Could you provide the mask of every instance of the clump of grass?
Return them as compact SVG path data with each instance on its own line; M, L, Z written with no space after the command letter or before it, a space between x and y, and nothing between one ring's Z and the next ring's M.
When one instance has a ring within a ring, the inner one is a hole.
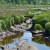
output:
M14 19L15 24L19 24L25 21L25 17L22 15L17 16L13 15L12 16Z
M33 18L34 17L34 13L32 12L27 12L25 15L25 17L29 18Z
M35 24L34 29L37 30L43 30L43 27L39 24Z
M50 35L50 22L49 22L45 24L45 28L46 32L48 32Z
M45 24L50 21L50 13L48 12L42 12L41 14L37 15L36 14L34 18L33 16L33 24L41 24L45 29Z
M35 30L39 30L40 29L41 31L41 28L45 29L45 32L49 34L50 34L50 11L45 11L40 14L34 16L33 19L33 26ZM40 24L40 25L39 26L39 24Z
M0 31L2 31L2 26L0 22Z
M22 15L17 15L19 16L13 15L9 16L0 16L0 30L9 30L11 26L15 24L19 24L25 21L25 17Z
M2 25L2 29L5 30L6 30L6 24L4 20L3 19L1 23Z

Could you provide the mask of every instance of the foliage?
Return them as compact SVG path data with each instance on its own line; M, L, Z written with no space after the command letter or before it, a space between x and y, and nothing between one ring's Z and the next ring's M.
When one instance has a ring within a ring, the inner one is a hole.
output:
M34 17L34 13L32 12L26 12L28 13L24 16L28 18L33 18Z
M0 31L3 30L7 29L6 28L5 21L4 20L0 20Z
M18 16L12 15L13 19L14 17L15 24L19 24L25 21L25 17L21 15L20 17L20 15Z
M2 31L2 26L0 22L0 31Z
M21 23L25 21L25 17L21 15L19 16L20 20Z
M12 16L14 19L15 24L21 23L20 22L20 18L18 16L12 15Z
M49 22L45 24L45 28L48 29L50 29L50 22Z
M10 15L6 16L0 16L0 31L3 30L9 30L11 26L15 24L19 24L25 21L25 17L22 15L17 15L19 16L15 15L8 16Z
M48 32L50 35L50 22L49 22L45 24L45 28L46 32Z
M50 2L49 0L0 0L0 3L10 3L21 4L48 4L48 2Z
M6 19L5 21L6 27L6 29L10 29L10 28L12 25L11 21Z
M4 20L3 19L1 23L2 27L2 30L6 30L6 25Z
M16 24L14 22L14 18L12 17L11 16L10 21L12 24L12 25Z
M39 24L35 24L34 29L37 30L43 30L43 27Z
M34 18L33 16L33 24L40 24L44 27L42 28L45 28L45 24L50 21L50 16L49 12L42 12L42 14L36 15L35 16Z

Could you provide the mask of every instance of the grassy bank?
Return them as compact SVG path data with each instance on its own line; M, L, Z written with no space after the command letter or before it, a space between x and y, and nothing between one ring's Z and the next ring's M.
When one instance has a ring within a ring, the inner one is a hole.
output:
M50 34L50 10L46 10L48 11L45 11L40 14L38 14L33 17L33 21L34 29L37 30L42 30L42 28L46 30L47 31L45 32Z
M48 22L50 23L50 9L48 9L50 7L50 5L24 5L24 6L22 5L11 4L9 5L9 4L5 4L2 6L2 4L0 5L0 29L1 31L4 29L4 30L10 29L11 26L15 24L19 24L25 21L27 17L29 18L29 17L33 17L33 25L36 30L40 30L42 28L48 30L48 28L46 29L46 27L49 27L49 32L50 32L50 27L47 25ZM42 13L37 13L37 12L41 11ZM47 26L45 26L46 24ZM36 25L39 25L39 26ZM40 26L40 27L39 26ZM2 28L3 27L3 28ZM37 28L36 28L37 27Z

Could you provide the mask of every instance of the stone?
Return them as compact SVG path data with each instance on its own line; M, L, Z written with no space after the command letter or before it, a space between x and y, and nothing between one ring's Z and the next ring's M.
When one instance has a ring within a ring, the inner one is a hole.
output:
M23 39L19 39L19 41L18 46L16 43L17 48L20 50L37 50L39 49L35 46L29 43L28 42L27 40Z
M38 34L40 33L43 33L45 31L39 30L37 30L35 31L32 32Z
M32 19L29 19L25 21L27 22L25 23L30 24L32 21Z

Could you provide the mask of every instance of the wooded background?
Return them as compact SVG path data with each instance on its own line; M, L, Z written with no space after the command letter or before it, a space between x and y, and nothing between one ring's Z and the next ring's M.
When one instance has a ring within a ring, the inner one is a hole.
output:
M48 4L50 4L50 0L0 0L0 3L8 3L6 4L10 3L21 4L27 4L25 5L30 4L45 4L43 5Z

